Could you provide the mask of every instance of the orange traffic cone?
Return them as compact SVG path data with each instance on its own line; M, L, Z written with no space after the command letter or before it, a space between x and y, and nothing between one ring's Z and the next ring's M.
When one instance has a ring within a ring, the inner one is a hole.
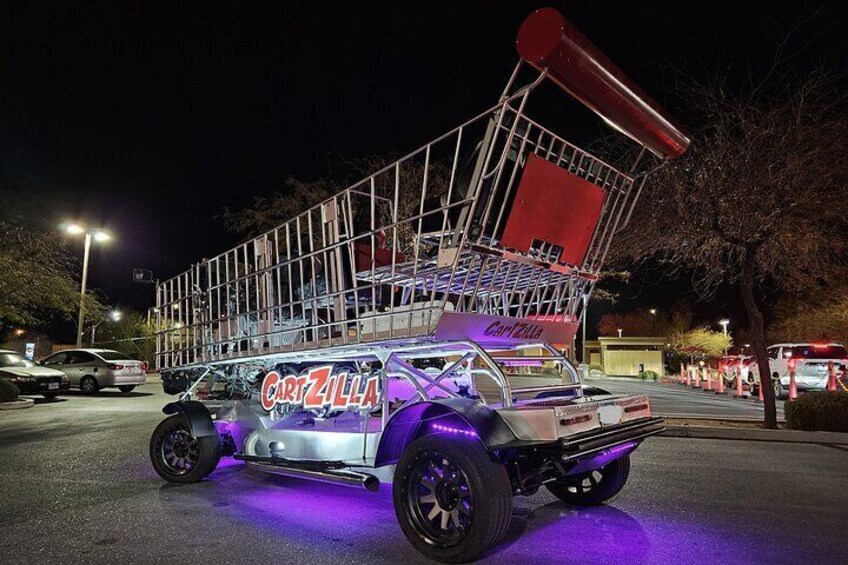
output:
M736 389L734 397L740 398L744 398L744 394L742 381L740 372L739 372L738 367L735 371L736 381Z
M789 375L790 379L789 388L789 400L793 401L797 398L798 394L796 380L795 368L794 364L790 364Z
M725 389L725 380L724 375L722 372L720 375L719 373L718 383L718 387L716 391L715 390L715 394L719 395L723 395L726 394Z
M828 361L828 368L827 366L828 374L828 379L827 390L833 392L837 390L836 375L834 366L833 361Z

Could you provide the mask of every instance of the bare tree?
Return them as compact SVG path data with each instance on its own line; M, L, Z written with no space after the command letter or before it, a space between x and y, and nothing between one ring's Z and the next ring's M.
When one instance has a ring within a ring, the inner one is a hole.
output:
M346 161L337 157L331 159L323 176L314 180L305 181L292 177L287 178L283 188L267 196L257 196L249 207L236 211L225 208L220 217L228 230L244 235L253 236L270 230L355 183L393 163L398 156L392 155L383 157L372 155ZM426 170L429 198L435 198L447 191L451 176L450 165L440 161L429 162L426 166L422 161L413 159L405 162L398 169L399 198L397 216L402 219L414 216L419 212L421 186L424 181ZM413 223L403 223L398 228L398 252L411 253L416 243ZM375 179L376 193L391 200L394 192L394 175L378 175ZM383 206L377 209L380 226L391 223L391 208Z
M761 81L735 91L722 79L706 84L689 79L677 90L688 110L688 122L694 141L688 153L662 170L645 189L632 223L617 241L615 255L621 260L658 261L674 269L691 271L696 289L708 297L719 285L738 285L751 328L751 337L764 385L765 427L776 428L776 410L766 352L766 330L760 301L764 287L815 295L834 280L845 276L848 227L848 109L844 82L821 70L797 78L778 72L774 66Z

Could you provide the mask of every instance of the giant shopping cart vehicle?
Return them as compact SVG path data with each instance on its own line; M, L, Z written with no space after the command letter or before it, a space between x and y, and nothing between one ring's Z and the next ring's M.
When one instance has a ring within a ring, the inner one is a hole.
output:
M151 460L163 479L193 483L212 472L223 453L272 473L377 489L381 481L392 482L396 512L406 537L423 554L449 563L473 559L498 542L507 527L514 494L532 494L543 486L568 503L596 505L622 489L629 473L629 453L645 438L663 429L645 396L620 397L584 387L577 372L560 351L573 340L614 235L627 223L648 174L687 149L689 140L662 110L554 9L542 9L525 19L516 43L520 58L497 104L449 132L266 233L196 265L157 286L157 362L167 392L181 394L151 438ZM555 84L635 143L631 164L618 168L557 135L530 116L532 94Z

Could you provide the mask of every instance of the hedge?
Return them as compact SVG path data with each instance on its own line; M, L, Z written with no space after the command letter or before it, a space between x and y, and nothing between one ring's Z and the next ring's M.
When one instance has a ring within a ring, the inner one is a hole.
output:
M18 399L19 391L17 387L7 379L0 378L0 402L7 402L14 401Z
M638 377L643 380L658 380L659 376L655 371L649 370L639 372Z
M815 391L803 394L793 401L786 401L784 408L787 427L791 429L810 431L821 431L848 432L848 394L840 392Z

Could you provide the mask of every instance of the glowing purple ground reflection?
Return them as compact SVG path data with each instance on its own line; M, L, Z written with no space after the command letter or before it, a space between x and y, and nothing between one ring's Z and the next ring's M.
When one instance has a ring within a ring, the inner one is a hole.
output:
M758 563L784 560L786 556L780 552L739 553L750 541L743 529L735 532L698 523L696 518L683 511L674 516L656 514L645 508L627 511L627 496L623 493L610 505L588 508L570 507L556 500L544 490L530 498L514 498L514 513L506 539L483 561L494 563L627 563ZM211 480L222 483L215 497L227 496L228 505L217 509L230 519L250 526L278 539L281 544L310 547L313 540L331 540L345 545L347 553L353 552L363 558L370 554L412 563L425 561L409 546L396 522L391 499L391 485L383 484L376 495L363 490L238 470L242 463L223 457Z

